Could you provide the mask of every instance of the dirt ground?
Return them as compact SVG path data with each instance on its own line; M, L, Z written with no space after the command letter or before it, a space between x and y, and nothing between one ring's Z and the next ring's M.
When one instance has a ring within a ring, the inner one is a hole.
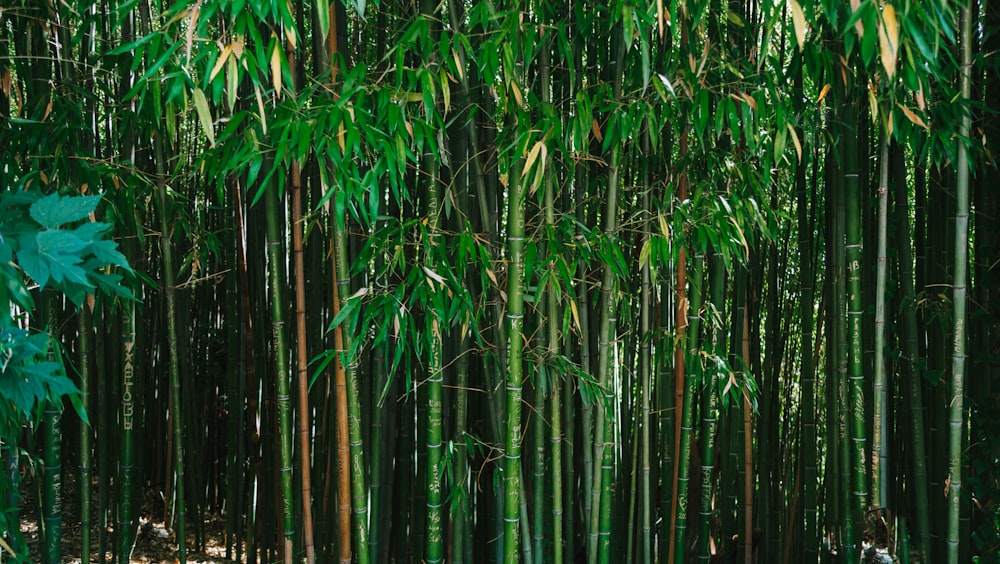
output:
M162 504L157 507L148 501L140 505L139 531L130 560L130 564L172 564L178 561L175 531L164 522ZM66 475L63 481L62 560L64 564L81 564L81 529L79 517L78 489L74 475ZM206 548L200 551L193 551L194 541L190 515L187 534L188 542L187 562L193 564L218 564L235 562L225 558L224 533L225 524L221 517L214 515L206 519L205 526ZM40 562L41 548L38 520L36 486L29 481L22 485L22 493L25 497L21 517L21 530L29 550L30 562ZM111 562L110 545L104 561L99 554L100 525L92 517L90 563ZM108 543L114 543L113 525L109 524L107 535ZM92 487L94 507L97 503L96 482ZM1 555L0 562L6 561L5 555ZM157 496L147 495L147 499Z

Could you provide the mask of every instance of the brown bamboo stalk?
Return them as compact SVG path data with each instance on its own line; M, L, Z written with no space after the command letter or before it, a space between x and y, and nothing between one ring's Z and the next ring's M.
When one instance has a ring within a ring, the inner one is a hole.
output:
M315 564L315 553L312 516L311 467L309 421L307 336L306 331L305 274L303 252L303 232L301 175L298 163L293 163L291 168L292 184L292 228L295 277L297 346L297 364L299 427L298 431L301 463L301 475L303 538L308 564Z
M675 375L674 379L675 389L674 415L675 419L674 453L680 453L681 433L680 419L684 396L685 378L685 353L684 346L687 321L686 274L686 253L683 247L679 251L677 267L677 278L676 327L674 361ZM667 562L674 563L676 554L675 535L677 520L677 507L678 501L676 493L679 485L679 456L674 456L672 483L673 492L671 510L669 554ZM679 191L679 201L683 202L688 197L688 176L682 172L678 183ZM685 128L680 137L680 154L682 163L688 149L688 132Z
M339 547L340 560L342 564L352 564L351 523L350 468L348 418L346 370L341 357L337 355L334 362L334 376L337 426L336 431L336 441L338 466L337 479L338 483L337 500ZM333 317L336 318L340 310L339 294L337 284L337 273L335 261L331 261L331 270L333 298ZM335 351L343 350L343 341L342 326L338 325L334 330ZM335 252L331 240L331 255Z

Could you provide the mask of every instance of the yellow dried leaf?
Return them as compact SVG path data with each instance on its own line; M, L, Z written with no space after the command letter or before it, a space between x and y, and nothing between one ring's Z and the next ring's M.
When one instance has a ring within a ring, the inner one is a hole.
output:
M282 77L281 68L281 52L278 41L274 41L270 62L272 82L275 93L274 94L276 98L280 98L281 92Z
M657 18L659 35L662 40L665 32L665 19L664 4L663 0L657 0Z
M855 24L855 28L857 32L859 38L863 38L865 29L863 23L860 18ZM850 0L851 14L858 10L861 4L861 0Z
M899 103L898 106L909 120L916 125L926 130L928 127L924 121L915 113L911 110Z
M510 80L510 88L515 100L520 107L524 108L524 103L522 95L518 86L514 80Z
M455 67L460 79L464 81L464 71L459 54L457 50L452 50L452 54L455 65Z
M526 176L541 153L542 148L544 147L544 143L538 140L534 145L528 154L523 168L521 172L522 179Z
M596 138L599 142L603 143L603 136L601 132L600 127L595 117L592 122L592 130Z
M828 83L823 86L823 87L816 101L817 104L821 102L826 96L830 90L831 87L829 83Z
M190 12L190 20L188 23L188 28L186 34L186 60L189 64L191 60L191 54L193 43L193 37L196 26L197 28L197 23L200 10L201 1L199 0L195 5Z
M231 43L222 50L210 73L209 80L211 82L227 63L235 45Z
M871 119L873 124L877 123L878 111L878 105L874 82L869 81L868 99L870 107L870 111Z
M263 134L267 135L267 129L266 116L265 109L262 96L260 90L256 84L254 86L254 92L258 107L259 115L261 121Z
M803 48L806 34L806 19L802 8L797 0L789 0L791 8L794 29L797 42L800 52Z
M898 24L894 8L891 4L886 4L883 8L881 25L878 26L881 59L883 67L886 71L889 78L893 77L897 64L899 32Z
M244 35L238 35L235 40L231 45L233 54L237 59L241 59L243 54L245 44Z

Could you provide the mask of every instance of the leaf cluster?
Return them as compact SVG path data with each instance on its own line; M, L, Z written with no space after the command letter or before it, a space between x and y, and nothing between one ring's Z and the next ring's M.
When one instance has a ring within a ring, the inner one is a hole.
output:
M0 437L8 437L19 429L23 420L35 416L36 407L46 400L57 401L61 396L78 394L78 389L67 376L55 345L47 334L25 329L21 326L35 308L32 290L56 289L79 307L86 297L98 291L124 299L134 299L122 282L122 275L109 269L117 268L132 272L127 260L117 249L117 244L104 237L111 226L106 223L88 220L101 200L101 196L63 196L56 193L45 195L37 191L9 191L0 192L0 301L8 304L0 312ZM80 412L79 401L73 401Z

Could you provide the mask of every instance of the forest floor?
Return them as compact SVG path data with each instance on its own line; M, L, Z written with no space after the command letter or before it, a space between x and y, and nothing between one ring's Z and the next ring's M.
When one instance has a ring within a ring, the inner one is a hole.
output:
M178 562L176 532L164 522L162 503L156 504L147 501L139 506L139 529L135 545L130 559L130 564L173 564ZM64 475L62 492L63 512L61 538L62 544L63 564L81 564L82 530L79 518L78 489L74 475ZM193 524L188 516L187 544L188 548L187 562L191 564L228 564L235 561L226 558L224 537L225 523L221 517L214 514L206 518L204 525L205 548L194 552ZM29 481L22 485L22 493L25 497L21 515L21 528L29 553L29 561L33 563L41 562L41 542L38 524L39 512L35 484ZM100 525L92 518L91 535L91 563L111 562L111 544L116 539L110 522L107 531L108 552L103 561L99 554ZM96 507L97 492L95 483L92 487ZM6 560L0 555L0 562Z

